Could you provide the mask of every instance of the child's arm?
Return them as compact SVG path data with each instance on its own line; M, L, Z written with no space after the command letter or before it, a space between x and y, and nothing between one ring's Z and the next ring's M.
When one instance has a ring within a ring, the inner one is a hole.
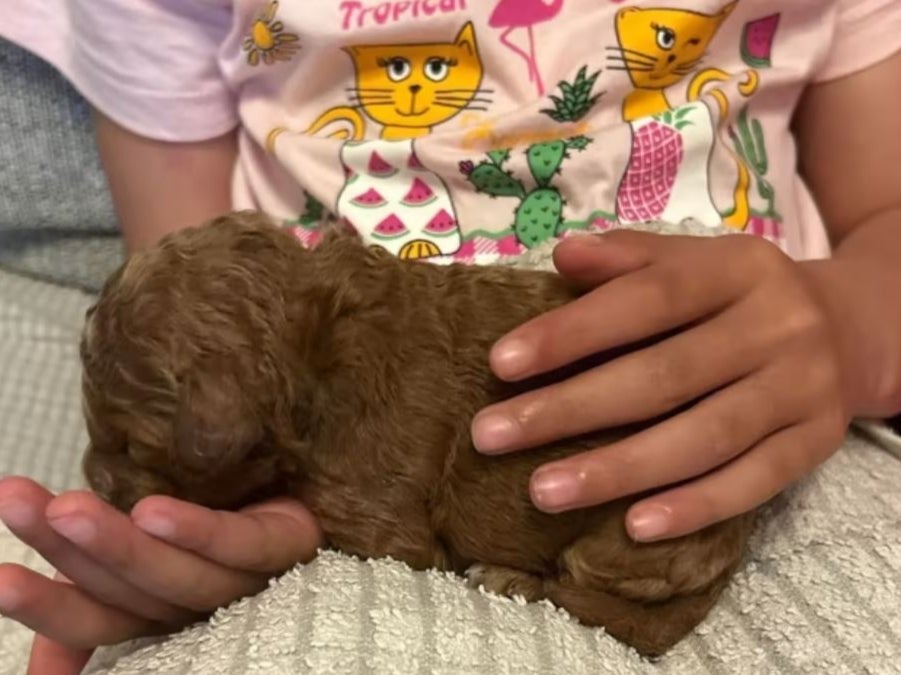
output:
M760 505L823 462L840 446L852 416L890 416L901 408L901 132L901 54L852 76L811 88L797 118L802 163L836 246L832 260L795 263L772 245L756 237L683 238L622 232L570 240L557 248L557 267L574 281L597 289L569 306L536 319L500 341L493 353L493 368L503 379L518 380L612 348L672 332L666 339L555 386L522 396L483 412L474 422L473 437L482 451L496 453L517 450L596 429L649 419L684 408L676 415L618 443L538 470L532 481L533 500L545 511L564 511L654 489L669 488L634 505L626 518L631 535L640 540L664 539L689 532Z
M237 155L235 131L209 140L184 143L166 142L148 139L123 128L96 110L95 119L97 143L127 247L134 250L151 245L166 234L185 227L199 225L210 218L228 212L231 207L231 178Z
M799 110L796 123L802 172L817 201L835 246L833 260L804 265L820 292L820 298L833 318L841 324L839 347L848 377L846 386L852 413L862 416L889 417L901 411L901 207L901 85L901 54L856 76L816 86L808 92Z

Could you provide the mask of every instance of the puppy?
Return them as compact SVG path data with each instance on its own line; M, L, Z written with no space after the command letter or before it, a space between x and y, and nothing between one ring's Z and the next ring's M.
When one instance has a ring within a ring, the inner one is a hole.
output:
M147 495L164 494L216 508L233 508L276 494L294 494L315 513L331 547L365 558L390 556L417 569L453 570L498 593L552 601L589 626L598 626L647 655L661 655L704 618L742 558L754 516L744 515L677 540L648 544L633 543L624 529L624 513L636 497L560 515L542 514L529 501L529 479L541 464L619 439L625 431L609 432L501 457L485 457L473 450L470 421L482 407L517 394L522 386L502 383L489 372L489 349L502 335L531 318L576 297L557 275L497 267L441 266L401 261L350 236L331 236L313 252L259 215L241 212L168 237L156 249L134 256L112 276L87 316L82 342L84 409L90 440L83 467L92 488L123 511Z

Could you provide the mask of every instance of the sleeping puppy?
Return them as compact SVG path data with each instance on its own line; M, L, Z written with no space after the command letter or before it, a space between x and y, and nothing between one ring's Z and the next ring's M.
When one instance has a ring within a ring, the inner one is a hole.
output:
M752 515L742 516L679 539L649 544L635 544L624 530L624 513L637 497L560 515L543 514L529 501L529 478L541 464L622 438L622 429L501 457L486 457L475 451L470 436L470 422L479 409L519 393L522 386L503 383L490 373L488 351L501 336L531 318L576 297L556 274L497 267L441 266L401 261L350 236L332 235L314 251L305 250L293 235L255 214L241 212L166 238L158 248L134 256L111 277L87 318L81 347L85 414L90 441L83 467L92 488L123 511L150 494L164 494L216 508L233 508L276 494L294 494L315 513L331 547L363 558L391 556L417 569L436 568L469 575L471 582L498 593L552 601L589 626L598 626L647 655L661 655L704 618L741 560L752 526Z

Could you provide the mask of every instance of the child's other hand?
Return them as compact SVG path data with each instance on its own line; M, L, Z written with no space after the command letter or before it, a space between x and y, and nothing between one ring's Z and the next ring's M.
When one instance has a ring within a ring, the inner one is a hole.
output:
M542 467L531 479L532 499L541 510L556 512L602 503L627 495L670 487L633 505L626 519L632 538L646 541L676 537L747 511L771 498L829 457L842 443L851 415L839 357L838 330L819 301L806 269L760 238L739 235L711 238L678 237L620 231L570 240L558 246L555 258L559 271L573 282L595 290L571 304L533 320L499 341L492 353L492 369L504 380L519 380L606 350L667 333L666 338L565 381L483 410L472 425L474 442L483 453L511 452L595 430L651 419L684 407L678 414L617 443Z
M127 517L88 492L74 491L55 496L39 485L23 477L0 480L0 517L18 538L35 549L65 577L52 580L19 566L0 563L0 613L40 633L33 646L29 673L78 673L94 647L171 631L195 621L219 607L263 589L271 577L313 557L322 539L312 515L298 503L286 499L257 504L238 513L213 511L166 497L151 497L141 501Z

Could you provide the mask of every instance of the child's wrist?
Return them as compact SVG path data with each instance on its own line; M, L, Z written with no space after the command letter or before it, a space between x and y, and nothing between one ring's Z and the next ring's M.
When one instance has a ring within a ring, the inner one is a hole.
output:
M841 375L846 406L853 416L885 417L896 413L901 405L901 312L892 312L885 291L893 279L901 280L901 270L895 272L879 261L836 258L802 262L798 264L807 279L812 293L825 315L836 349Z

